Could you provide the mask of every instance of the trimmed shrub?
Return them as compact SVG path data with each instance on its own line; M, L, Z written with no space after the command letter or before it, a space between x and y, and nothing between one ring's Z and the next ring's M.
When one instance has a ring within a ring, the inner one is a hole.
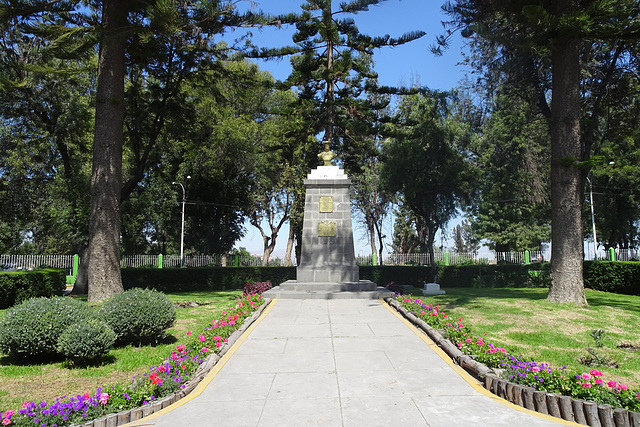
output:
M85 322L93 313L86 303L67 297L55 297L53 298L41 298L31 299L9 309L4 317L0 321L0 351L26 356L53 355L57 353L56 347L60 336L69 326Z
M545 287L549 285L550 263L539 264L523 265L514 264L492 265L480 265L448 266L439 269L439 282L442 287L456 288L457 287L498 288L511 287L509 288L528 287Z
M296 278L296 267L192 267L188 268L125 268L121 270L123 285L125 289L140 288L152 288L164 292L173 292L211 290L242 290L246 283L261 282L267 281L278 284L288 280Z
M99 318L110 326L117 336L117 340L121 342L136 342L140 344L144 341L156 340L163 336L165 330L173 325L176 317L176 310L172 302L161 292L155 290L135 288L113 296L107 300L100 309L98 313Z
M404 292L404 288L400 285L399 285L394 282L389 282L389 283L385 285L385 288L392 292L396 294L403 294Z
M59 353L78 364L86 364L98 361L112 348L117 338L115 332L104 322L94 317L87 319L83 322L70 325L59 337L56 348Z
M585 261L583 273L585 286L595 290L631 295L640 295L640 262L628 261Z
M42 297L62 296L66 286L66 276L64 270L50 269L42 269L31 271L22 271L4 272L0 273L0 309L7 308L27 300L31 298Z
M399 285L411 285L415 287L422 287L424 283L428 283L433 282L433 271L431 266L386 266L360 266L360 279L365 280L370 280L380 285L393 282Z
M262 295L262 293L269 290L273 287L271 283L267 281L268 282L261 282L247 283L244 287L243 291L243 295L251 295L255 294Z

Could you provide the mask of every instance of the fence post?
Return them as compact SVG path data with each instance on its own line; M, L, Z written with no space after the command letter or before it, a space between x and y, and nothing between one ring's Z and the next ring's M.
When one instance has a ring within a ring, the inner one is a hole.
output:
M163 256L164 255L160 254L158 256L158 268L161 269L163 268Z
M449 266L450 265L449 262L449 252L447 252L449 251L445 252L445 266Z
M530 253L527 249L524 254L525 260L525 265L529 265L530 263Z
M372 265L375 266L377 265L377 254L373 253L375 254L372 254Z
M611 261L615 261L616 259L615 255L615 251L613 247L610 247L609 250L609 260Z
M75 279L76 278L78 274L79 264L79 256L78 254L74 254L73 258L72 271L72 275L74 278Z

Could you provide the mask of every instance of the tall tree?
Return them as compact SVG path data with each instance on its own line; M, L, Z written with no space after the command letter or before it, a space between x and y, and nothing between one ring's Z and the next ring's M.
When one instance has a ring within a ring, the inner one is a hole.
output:
M412 211L421 227L421 249L429 253L432 265L435 270L434 243L436 232L443 228L455 214L460 201L466 199L470 189L469 184L472 180L471 170L459 149L460 139L466 136L463 129L457 127L450 120L450 110L447 105L447 94L435 94L429 95L422 93L405 97L399 105L399 123L397 136L384 144L382 156L384 163L381 173L387 189L391 193L400 193L404 204Z
M475 35L487 41L499 58L492 66L509 77L515 84L524 85L522 93L548 117L550 122L551 159L552 249L552 281L548 299L557 302L586 303L582 278L582 258L583 237L581 215L582 193L586 171L582 166L592 153L593 136L601 120L600 102L610 82L610 69L615 69L626 43L622 43L620 53L611 55L608 61L594 65L593 84L581 93L582 73L588 56L599 40L630 40L638 37L638 5L636 1L624 0L605 2L595 0L583 2L574 1L556 2L541 0L532 2L516 1L487 2L472 0L460 0L446 4L445 9L452 16L457 29L461 29L466 37ZM581 116L581 104L590 107L589 115ZM580 117L586 118L587 126L581 130ZM549 84L551 103L547 104ZM585 97L593 102L584 103Z
M471 211L474 217L472 226L479 237L487 241L490 248L500 252L539 250L542 244L550 240L549 190L548 186L549 176L548 122L521 99L507 89L501 90L493 102L491 114L480 131L480 136L472 139L473 143L469 149L479 172L477 184L479 188L478 195L471 200Z
M279 25L294 24L297 30L293 37L294 45L282 48L255 50L251 56L267 58L278 58L292 55L293 72L284 84L299 87L299 97L304 100L312 100L316 106L313 119L309 119L312 124L313 134L323 133L325 146L334 146L339 151L346 150L344 143L349 137L348 123L361 122L367 111L373 108L382 108L359 95L376 91L375 74L371 68L371 59L375 50L387 46L397 46L422 37L425 33L421 31L409 32L398 38L392 38L388 35L380 37L373 37L360 33L352 16L365 11L372 5L379 4L383 0L356 0L342 3L335 10L331 0L309 0L300 7L304 10L299 14L292 13L273 18Z
M88 301L101 301L123 290L120 272L120 197L122 177L122 158L124 115L125 48L127 39L128 9L130 3L125 0L105 0L102 5L102 29L100 37L100 46L96 98L96 113L94 134L89 227L88 263Z

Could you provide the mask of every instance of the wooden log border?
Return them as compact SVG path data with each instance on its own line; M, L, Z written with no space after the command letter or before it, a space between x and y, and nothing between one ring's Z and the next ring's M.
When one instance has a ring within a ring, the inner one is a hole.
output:
M165 408L185 397L194 390L199 383L204 379L206 375L215 365L228 350L240 337L261 315L264 310L272 301L268 298L264 298L265 303L260 306L251 316L247 318L239 328L231 334L226 345L223 346L219 354L215 353L210 354L198 368L190 380L184 384L184 388L170 395L158 400L152 402L142 407L107 415L76 426L93 427L115 427L139 420Z
M394 298L388 297L385 301L422 331L454 361L472 375L481 380L488 391L510 402L522 407L566 420L593 427L640 427L640 413L629 411L623 408L613 408L609 405L593 402L541 391L537 391L530 387L512 383L500 377L497 372L478 362L469 356L462 353L457 346L446 339L435 329L406 309Z

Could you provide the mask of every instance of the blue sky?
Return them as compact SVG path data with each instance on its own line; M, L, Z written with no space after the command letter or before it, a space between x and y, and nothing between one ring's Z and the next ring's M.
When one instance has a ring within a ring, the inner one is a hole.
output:
M448 19L441 11L440 1L424 0L387 0L356 15L351 15L361 33L376 36L388 35L398 37L407 32L421 30L427 33L423 38L401 46L377 50L374 54L374 69L379 73L379 83L385 85L409 85L415 82L433 89L446 90L456 88L464 76L464 67L458 65L462 60L463 41L456 35L450 48L440 57L434 56L428 49L434 42L437 35L444 32L441 22ZM295 28L277 28L252 29L254 43L261 47L278 47L292 44L291 37ZM277 14L293 12L299 13L302 0L255 0L256 8L272 14ZM262 240L258 229L247 224L247 234L235 247L244 247L252 254L262 254ZM291 71L288 59L277 61L259 61L260 68L269 71L278 79L285 79ZM356 254L367 255L370 251L364 230L358 223L357 218L353 218L355 248ZM282 258L285 251L288 228L280 232L274 254ZM390 221L384 226L387 237L392 235L392 225ZM226 37L234 37L243 34L239 31ZM249 2L244 2L242 7L247 7ZM339 1L334 0L334 5L338 5Z

